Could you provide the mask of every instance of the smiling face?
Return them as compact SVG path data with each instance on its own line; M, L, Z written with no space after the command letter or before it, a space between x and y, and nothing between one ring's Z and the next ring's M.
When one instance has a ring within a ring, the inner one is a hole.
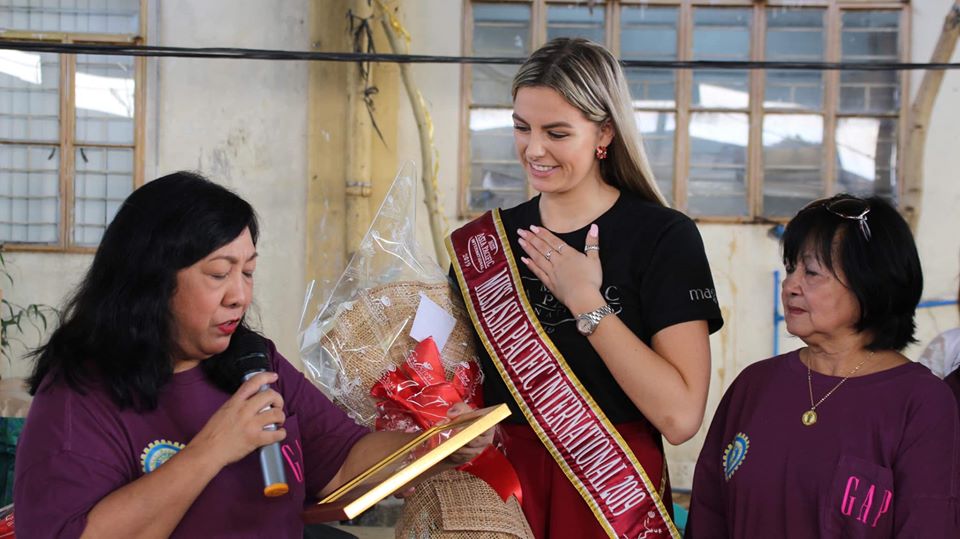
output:
M514 102L514 136L517 153L531 186L541 193L568 193L592 182L602 183L598 161L595 156L597 145L609 146L613 138L613 130L608 121L601 126L587 119L581 111L569 103L556 91L546 87L532 86L518 89Z
M813 253L811 249L804 249L794 267L787 267L787 276L782 285L782 301L784 308L786 325L788 332L800 338L808 345L819 345L825 342L859 335L856 325L860 317L860 308L856 296L845 284L845 278L840 268L835 268L837 275L823 264ZM833 260L838 261L839 257L834 255Z
M225 350L244 313L252 301L253 281L257 254L249 229L244 229L240 236L194 264L178 271L176 289L170 303L172 326L174 371L181 371L193 367L200 361Z

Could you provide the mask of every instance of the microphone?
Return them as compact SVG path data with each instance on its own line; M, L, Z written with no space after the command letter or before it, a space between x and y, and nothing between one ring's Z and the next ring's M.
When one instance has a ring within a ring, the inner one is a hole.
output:
M221 368L228 372L238 386L257 374L269 370L270 366L266 341L258 334L249 330L245 330L235 333L222 361ZM290 491L287 483L279 443L275 442L259 448L259 457L264 483L264 495L268 497L275 497L283 495ZM277 430L276 424L271 424L263 428L267 430ZM266 384L260 387L260 392L265 391L270 387Z

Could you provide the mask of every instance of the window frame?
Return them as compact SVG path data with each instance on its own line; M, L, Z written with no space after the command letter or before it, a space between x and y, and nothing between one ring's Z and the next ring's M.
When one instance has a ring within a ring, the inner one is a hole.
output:
M679 9L677 27L677 60L691 60L693 53L693 10L698 7L721 8L751 8L750 61L764 61L767 31L766 14L768 8L818 8L824 10L824 63L841 62L842 15L846 11L890 10L899 12L898 42L900 62L910 61L911 4L905 1L845 0L812 0L799 5L793 0L767 0L763 2L748 0L598 0L597 5L606 9L604 45L620 58L620 15L622 6L673 6ZM749 102L746 109L712 109L692 105L693 69L675 69L675 103L673 108L634 108L634 112L643 111L672 112L675 116L673 155L672 207L688 212L688 184L690 168L690 122L693 112L744 112L748 115L749 131L746 153L746 216L698 215L692 217L699 222L720 223L785 223L791 216L764 216L763 211L764 186L763 143L763 122L766 114L787 111L764 105L766 70L751 69L748 76ZM824 197L835 193L838 174L836 159L836 129L839 120L845 118L891 118L897 121L896 136L895 194L899 202L904 195L903 166L903 151L906 147L909 107L911 100L909 71L898 71L899 101L896 113L848 113L839 111L840 70L824 70L821 108L796 112L821 117L823 126L822 153L824 164L821 175ZM469 121L472 108L472 64L462 64L459 146L458 218L470 220L483 212L470 208L471 182L471 150ZM546 41L546 6L554 4L585 5L581 0L464 0L462 42L463 55L473 55L473 3L496 3L529 5L531 9L529 50L533 51ZM527 185L528 198L536 193Z
M59 240L56 244L2 241L4 250L15 252L45 252L90 254L96 252L97 246L78 245L75 241L74 232L76 224L74 183L76 170L75 161L77 147L104 149L133 149L133 166L132 191L144 184L144 174L146 126L146 57L134 56L134 120L132 145L103 143L78 143L76 133L76 104L75 93L77 54L57 53L59 60L59 137L56 143L49 141L0 139L0 143L19 146L56 145L60 152L59 175ZM74 43L108 45L143 45L146 41L146 25L147 0L139 0L138 34L123 34L4 30L2 36L4 40L70 44Z

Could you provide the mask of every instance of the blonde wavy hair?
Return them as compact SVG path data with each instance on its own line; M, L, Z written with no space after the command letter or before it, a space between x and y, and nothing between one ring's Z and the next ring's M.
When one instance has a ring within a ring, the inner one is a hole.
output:
M656 183L637 128L625 75L617 59L603 46L582 38L556 38L535 51L520 68L512 83L512 95L515 100L518 90L525 87L545 87L553 89L584 114L587 119L600 125L609 120L614 130L614 137L608 149L608 158L600 161L600 173L603 180L610 185L639 194L648 200L663 206L667 205Z

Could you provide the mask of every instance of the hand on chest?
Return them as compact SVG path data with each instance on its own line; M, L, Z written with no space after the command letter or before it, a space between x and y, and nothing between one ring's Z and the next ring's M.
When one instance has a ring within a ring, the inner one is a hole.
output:
M522 275L522 279L527 298L538 319L548 334L554 333L560 327L574 331L577 317L562 303L555 296L540 280L531 275ZM624 311L625 304L629 305L630 301L625 301L622 285L608 283L605 279L601 292L605 300L613 309L615 313L619 314Z

